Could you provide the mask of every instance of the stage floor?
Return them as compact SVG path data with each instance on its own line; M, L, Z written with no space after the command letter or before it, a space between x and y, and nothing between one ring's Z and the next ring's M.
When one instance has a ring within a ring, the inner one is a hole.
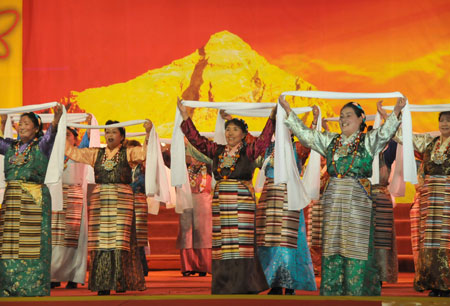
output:
M132 291L118 294L114 292L109 296L97 296L96 292L92 292L87 289L87 284L76 289L64 289L65 283L59 288L52 289L51 297L19 298L0 298L0 305L61 305L65 306L80 305L88 306L93 305L118 306L129 305L162 305L166 306L183 304L183 306L224 305L230 306L230 302L235 306L261 305L274 306L307 305L421 305L450 305L450 298L427 298L427 292L420 293L413 290L413 273L400 273L398 284L389 284L383 283L382 297L319 297L319 291L297 291L295 296L268 296L267 291L256 295L232 295L224 296L210 295L211 276L202 277L196 276L183 277L179 271L151 271L146 279L148 288L144 291ZM316 278L318 287L321 279Z
M203 277L195 276L183 277L179 271L150 271L148 277L146 277L146 283L147 289L144 291L133 291L117 294L118 295L210 295L211 275ZM383 283L382 296L427 296L427 293L422 293L414 291L413 286L413 273L400 273L398 284L391 284ZM53 289L50 296L81 296L96 295L96 293L88 290L86 284L74 290L64 289L65 282L62 287ZM297 291L296 295L311 295L318 296L320 291ZM320 284L320 279L318 276L316 279L318 289ZM264 296L268 292L263 292L259 294ZM116 295L113 291L111 295Z

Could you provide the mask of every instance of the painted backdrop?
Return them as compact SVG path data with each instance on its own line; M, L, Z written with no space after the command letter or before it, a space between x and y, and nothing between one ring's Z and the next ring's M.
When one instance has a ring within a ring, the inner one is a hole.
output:
M319 90L365 92L402 91L412 103L425 104L449 103L450 94L450 2L446 0L384 0L372 1L350 0L335 1L331 0L185 0L150 1L146 0L0 0L0 102L2 107L57 101L66 103L71 111L93 112L102 124L108 119L123 120L150 118L156 125L161 137L170 137L173 126L176 96L194 100L226 101L274 102L283 90ZM298 98L293 102L297 107L319 103L327 117L337 115L343 101L318 101ZM414 115L414 129L418 132L437 130L437 114ZM195 110L194 117L202 131L211 131L214 126L215 111ZM375 113L375 101L362 101L367 113ZM251 130L261 130L264 120L249 120Z

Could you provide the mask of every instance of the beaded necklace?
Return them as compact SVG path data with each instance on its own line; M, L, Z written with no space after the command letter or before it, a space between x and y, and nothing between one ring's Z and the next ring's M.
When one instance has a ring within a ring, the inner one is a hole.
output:
M353 155L351 163L348 168L346 172L343 174L338 173L336 165L336 161L334 159L334 155L337 148L339 150L340 147L342 147L341 139L341 135L339 135L333 147L332 152L332 163L334 170L337 175L338 178L342 178L346 176L352 168L355 160L360 142L360 137L361 139L362 132L360 132L356 138L355 141L355 148L353 152ZM350 147L350 143L346 146ZM348 153L348 148L347 151Z
M119 156L121 145L120 145L118 150L115 154L111 159L107 159L106 154L106 150L105 152L102 159L102 164L103 168L107 171L110 171L114 169L114 168L118 163Z
M230 170L230 174L229 172L230 176L235 169L235 167L236 163L240 156L240 151L243 147L243 143L242 142L238 145L237 149L233 155L229 153L230 149L228 145L225 148L224 153L219 155L219 163L217 171L220 176L224 179L228 179L229 176L223 176L222 177L221 172L223 168L229 168ZM231 159L232 160L231 165L229 161L229 160Z
M434 156L432 159L432 161L436 164L440 165L444 163L446 155L448 155L448 153L450 146L450 141L447 145L446 149L442 152L439 151L441 146L441 137L439 137L436 143L434 152Z
M207 169L206 165L204 164L194 165L190 164L188 168L189 179L191 187L194 188L197 186L197 179L200 173L202 174L202 180L200 183L200 193L204 188L206 183Z
M9 163L20 166L28 162L31 149L34 144L38 139L39 138L35 137L32 142L29 143L24 151L20 153L19 151L20 145L20 141L16 142L14 151L14 155L9 158Z

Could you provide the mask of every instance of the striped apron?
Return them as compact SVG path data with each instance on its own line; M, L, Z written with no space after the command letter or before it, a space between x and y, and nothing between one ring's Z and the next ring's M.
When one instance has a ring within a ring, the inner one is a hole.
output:
M8 181L3 204L0 211L0 228L4 228L0 235L0 259L40 259L41 239L42 207L42 184L39 184L20 181Z
M450 177L446 176L429 176L427 175L423 186L422 186L420 198L420 211L419 244L420 248L439 249L450 249Z
M255 227L255 200L251 185L238 180L226 179L216 183L212 204L212 222L213 226L212 243L212 260L247 259L254 258L255 253L254 248L255 239L254 235Z
M375 210L375 221L374 244L375 248L388 250L392 249L394 220L393 215L393 207L391 198L386 186L372 185L373 206Z
M71 185L63 184L63 211L52 211L52 245L55 246L71 247L76 248L78 247L78 243L80 231L83 202L83 191L81 185Z
M137 242L138 246L148 246L148 227L147 223L148 213L147 196L142 193L134 193L134 205L136 221L136 230Z
M256 215L256 240L258 246L273 247L284 247L297 248L297 238L298 232L300 211L292 211L288 210L288 201L286 184L275 185L273 179L267 178L260 198L258 203Z
M366 179L359 180L351 177L347 177L341 178L331 177L327 188L320 201L323 208L323 256L331 256L337 254L347 258L351 258L361 260L368 260L369 239L371 223L372 201L365 188L370 188Z
M111 250L119 250L130 251L130 238L133 215L134 196L131 186L127 184L97 184L94 189L90 198L89 221L89 236L88 247L89 251L100 250L106 251Z

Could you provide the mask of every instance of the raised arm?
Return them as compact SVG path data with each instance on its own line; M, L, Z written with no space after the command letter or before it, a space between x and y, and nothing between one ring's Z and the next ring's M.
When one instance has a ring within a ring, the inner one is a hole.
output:
M40 151L44 153L47 157L50 157L56 136L58 125L63 112L63 105L59 104L53 108L54 114L54 118L48 129L44 136L40 139L39 143L39 147Z
M147 150L150 132L153 127L153 124L151 120L147 119L143 126L145 129L146 133L146 137L143 146L135 147L128 147L127 150L127 158L134 168L134 164L138 164L142 163L146 160Z
M186 144L186 154L201 162L208 164L212 164L212 159L201 153L196 149L187 141Z
M97 156L99 148L86 148L80 149L67 143L66 144L65 151L65 155L69 158L77 162L78 162L94 166Z
M289 116L284 122L286 125L300 141L302 145L312 149L316 151L320 154L324 156L326 155L326 151L333 138L336 137L336 134L327 132L322 133L314 129L308 128L297 116L291 109L289 103L283 98L285 97L280 97L279 102ZM318 111L317 106L313 106L313 113Z
M177 105L179 109L183 119L181 126L183 132L190 143L201 153L207 156L212 159L219 146L218 144L214 142L209 140L205 137L201 136L188 114L185 106L181 103L181 99L177 98Z
M248 158L251 160L256 160L259 156L263 154L270 144L273 135L275 131L275 124L276 108L275 106L271 113L261 134L257 137L255 141L249 144L248 144L246 153Z
M423 153L428 145L431 143L434 138L434 137L427 133L423 133L425 134L413 134L412 136L414 151L418 152L419 153ZM393 140L400 144L403 144L403 137L402 130L400 127L396 132L393 138Z
M378 128L372 130L367 133L367 137L364 139L366 148L372 156L374 156L382 151L389 140L393 137L399 126L401 122L398 118L403 108L406 104L406 98L399 98L394 108L394 111L389 115L385 121L385 123ZM382 101L378 101L377 107L380 111L381 107Z

